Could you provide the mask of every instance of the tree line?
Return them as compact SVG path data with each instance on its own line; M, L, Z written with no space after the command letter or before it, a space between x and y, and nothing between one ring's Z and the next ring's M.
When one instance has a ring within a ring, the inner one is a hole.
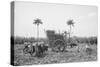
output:
M93 44L97 44L97 37L96 36L94 37L87 37L89 38L83 37L72 37L70 38L72 42L82 43ZM21 37L15 36L17 37L12 37L12 39L14 42L14 44L25 44L23 43L28 42L33 43L38 41L33 37L28 38L26 37ZM44 38L46 39L41 38L38 40L46 42L48 39Z

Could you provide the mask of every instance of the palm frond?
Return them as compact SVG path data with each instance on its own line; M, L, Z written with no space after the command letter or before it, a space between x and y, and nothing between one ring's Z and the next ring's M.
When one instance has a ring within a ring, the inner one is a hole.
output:
M69 21L68 19L67 24L70 25L74 26L74 23L72 19L70 20Z
M43 21L42 23L41 19L38 18L34 20L33 24L40 25L38 24L43 24Z

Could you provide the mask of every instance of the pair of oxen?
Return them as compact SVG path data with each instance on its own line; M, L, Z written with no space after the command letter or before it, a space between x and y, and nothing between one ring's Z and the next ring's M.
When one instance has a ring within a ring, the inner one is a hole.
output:
M41 56L47 51L48 51L48 44L46 44L43 42L37 42L39 43L35 42L37 43L26 43L24 44L25 46L23 50L24 54L30 54L32 56L36 56L40 57Z

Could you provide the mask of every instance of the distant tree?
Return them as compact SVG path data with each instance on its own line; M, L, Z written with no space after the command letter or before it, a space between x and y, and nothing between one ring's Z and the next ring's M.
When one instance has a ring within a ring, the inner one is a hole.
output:
M33 25L34 23L37 27L37 39L39 39L39 25L44 23L41 21L42 20L38 18L34 20Z
M36 55L38 52L38 47L37 49L39 38L39 25L44 23L41 21L42 20L38 18L34 20L33 25L34 23L37 27L37 40L36 51Z
M97 45L97 37L91 37L87 39L89 39L89 43L92 45L95 44Z
M70 43L71 32L73 31L71 31L73 26L74 26L75 22L74 24L74 21L71 19L67 21L67 25L69 25L70 29L69 40Z

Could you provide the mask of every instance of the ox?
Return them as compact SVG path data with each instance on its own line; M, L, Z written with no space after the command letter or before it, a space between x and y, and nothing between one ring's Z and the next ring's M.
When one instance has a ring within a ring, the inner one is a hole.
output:
M38 42L40 43L34 43L25 45L25 46L23 50L25 54L29 53L32 57L33 54L35 54L35 56L42 56L44 52L46 52L48 49L48 45L46 45L42 42ZM37 47L37 51L36 49ZM38 44L38 45L37 46L37 44Z

